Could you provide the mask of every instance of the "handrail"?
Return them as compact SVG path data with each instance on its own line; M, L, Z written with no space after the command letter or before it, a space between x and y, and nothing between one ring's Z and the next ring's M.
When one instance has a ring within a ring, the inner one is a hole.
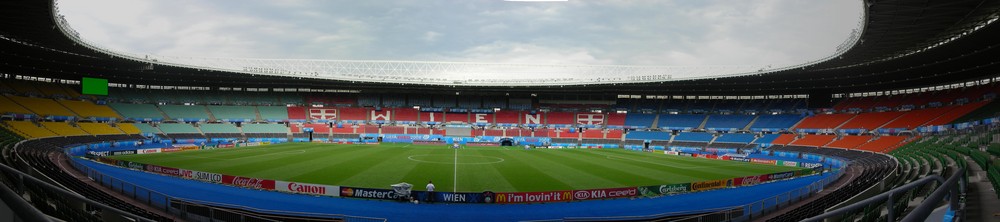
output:
M951 176L946 180L942 177L938 175L933 175L919 179L915 181L847 206L843 207L803 220L809 222L817 222L822 221L827 218L839 216L848 213L864 208L871 204L880 203L884 201L889 203L886 205L893 205L892 198L899 194L932 182L938 182L942 184L927 198L917 208L907 215L902 221L923 221L931 212L934 207L938 204L938 200L943 199L946 194L953 191L950 204L956 208L958 207L957 187L953 190L948 190L954 186L963 174L964 169L960 169L957 173ZM895 221L896 214L890 209L886 218L890 221Z
M53 221L46 215L19 196L17 193L8 187L0 185L0 198L6 206L8 206L17 217L23 221Z
M0 170L20 176L21 179L26 179L48 191L53 191L64 197L68 197L80 201L84 202L90 205L98 207L104 210L111 211L128 218L140 221L148 221L152 222L153 220L146 218L112 207L105 205L104 204L87 198L75 193L62 189L30 175L24 173L4 164L0 164Z

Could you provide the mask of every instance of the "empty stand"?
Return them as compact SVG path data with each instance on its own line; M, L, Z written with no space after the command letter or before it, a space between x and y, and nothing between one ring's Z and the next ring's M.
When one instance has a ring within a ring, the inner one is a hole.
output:
M109 107L105 105L98 105L88 101L59 100L58 102L80 116L81 117L97 117L114 118L121 119L122 117L116 112Z
M72 112L61 105L55 101L51 99L39 98L23 97L19 96L9 96L8 98L13 101L17 103L38 115L45 116L77 116L77 114Z
M393 119L398 122L402 121L403 122L417 122L418 120L419 110L410 108L395 108L397 109L393 109Z
M34 113L13 101L4 96L0 96L0 114L12 113L15 114L31 114Z
M138 104L116 103L112 103L108 105L122 115L123 117L138 120L143 120L147 119L157 121L164 119L164 117L160 110L155 106L151 104Z
M705 119L706 115L690 114L677 114L675 115L660 115L658 125L660 128L677 129L691 129L698 128L702 123Z
M172 119L177 120L197 120L204 121L209 119L209 115L204 106L196 106L174 105L164 105L159 107L164 113Z
M902 115L902 112L878 112L874 113L862 113L853 118L840 126L839 128L844 129L859 129L872 130L877 128L893 120Z
M143 132L137 127L131 123L118 123L117 126L123 133L128 134L140 134Z
M143 133L157 134L161 134L164 133L157 128L149 124L145 123L134 123L136 124L132 124Z
M668 132L645 131L633 131L625 135L625 139L642 140L670 140L671 136Z
M832 129L836 128L842 124L849 120L855 116L854 114L820 114L803 119L796 128L799 129Z
M754 141L755 137L756 138L754 134L737 133L727 134L722 134L715 139L714 143L735 143L748 144Z
M884 125L882 128L889 128L887 129L899 128L912 129L923 125L931 120L951 111L954 107L950 106L948 107L943 107L915 110L906 112L898 118Z
M159 130L167 134L196 134L200 131L191 124L182 123L164 123L159 125Z
M807 135L789 144L790 145L808 146L815 147L819 147L828 144L838 137L835 135Z
M552 125L575 125L575 118L574 113L568 112L549 112L546 114L547 124Z
M105 123L84 123L82 122L77 124L82 130L89 134L96 135L104 135L123 134L122 131L109 125Z
M79 128L72 126L65 122L41 122L40 124L45 128L61 136L71 136L88 135L88 133Z
M516 111L500 110L502 111L498 111L494 114L496 121L497 124L510 124L514 125L519 124L519 118L520 112Z
M781 134L775 138L771 142L772 144L779 145L787 145L791 143L796 140L796 135L794 134ZM760 143L762 142L757 142Z
M284 134L289 132L289 128L282 124L243 124L242 127L242 131L247 134L260 133L280 133Z
M278 122L290 119L289 118L289 114L288 109L290 108L283 106L259 106L256 107L261 118L261 120L273 122Z
M882 136L872 141L857 147L857 149L870 151L877 152L888 152L895 148L899 146L905 141L907 137L903 136Z
M29 138L39 138L57 136L57 134L51 131L32 122L24 121L10 121L5 123L9 125L11 130L18 133L23 136Z
M742 115L710 115L707 120L705 124L705 129L742 129L746 127L756 116Z
M842 138L838 140L834 141L825 147L840 148L853 149L858 147L866 143L871 140L874 136L853 136L847 135L849 136L842 136Z
M287 119L291 120L302 121L306 121L310 119L306 112L306 108L304 107L287 107L287 112L288 114Z
M755 120L751 126L750 125L751 130L772 129L777 129L772 131L782 130L790 128L803 119L798 115L794 115L782 114L780 115L761 115Z
M637 114L629 113L625 119L624 126L631 128L651 128L657 115L655 114Z
M207 106L208 109L216 119L226 121L235 121L233 122L250 121L256 119L257 114L254 106Z
M207 124L202 124L199 126L202 132L207 134L212 133L217 133L222 134L220 133L231 134L238 134L242 132L234 125L229 123L209 123Z
M681 132L676 135L673 140L674 141L700 142L710 142L714 137L714 135L710 133L698 132Z

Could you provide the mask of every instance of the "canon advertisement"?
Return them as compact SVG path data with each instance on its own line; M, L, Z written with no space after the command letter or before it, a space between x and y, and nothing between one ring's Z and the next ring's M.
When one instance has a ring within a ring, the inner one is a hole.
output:
M293 182L279 181L275 181L275 190L284 192L305 194L309 195L328 196L340 196L340 187L338 186L315 184Z

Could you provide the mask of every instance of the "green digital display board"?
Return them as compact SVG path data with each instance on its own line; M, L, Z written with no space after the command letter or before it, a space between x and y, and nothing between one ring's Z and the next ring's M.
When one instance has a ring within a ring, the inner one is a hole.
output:
M82 94L87 95L95 95L108 96L108 79L91 78L85 77L81 79L82 89Z

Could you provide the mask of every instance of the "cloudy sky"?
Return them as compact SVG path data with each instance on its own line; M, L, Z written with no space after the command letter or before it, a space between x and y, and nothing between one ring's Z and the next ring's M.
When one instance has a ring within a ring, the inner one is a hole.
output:
M502 63L699 66L726 65L792 65L828 56L845 40L858 21L861 1L789 0L674 1L660 0L572 0L565 2L509 2L498 0L403 0L381 1L285 0L281 1L247 0L59 0L59 8L74 29L84 37L105 47L133 52L174 56L359 60L452 61Z

